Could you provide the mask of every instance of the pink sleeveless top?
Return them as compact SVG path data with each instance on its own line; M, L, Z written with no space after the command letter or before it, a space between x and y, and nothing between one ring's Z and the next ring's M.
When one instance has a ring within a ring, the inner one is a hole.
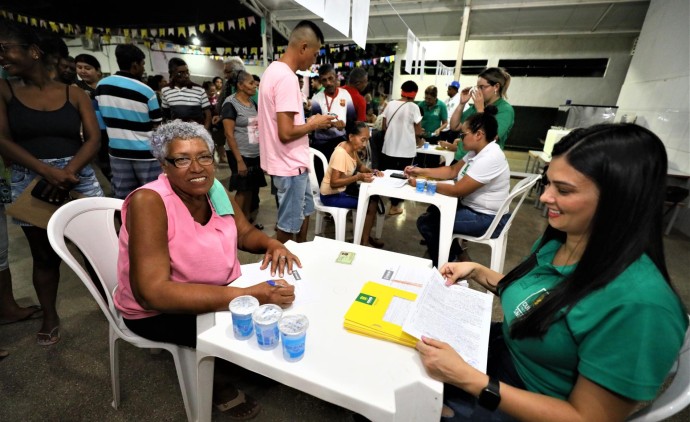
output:
M220 216L212 206L212 216L204 226L195 221L182 201L172 189L165 174L161 174L158 179L139 188L153 190L161 196L165 205L168 224L168 246L170 258L171 280L182 283L189 282L217 285L227 285L242 275L237 255L237 231L233 214ZM129 234L124 223L119 233L118 286L114 299L115 306L126 319L139 319L157 315L162 312L143 309L133 296L129 278L130 265L128 251ZM128 206L132 193L125 200L122 209L122 222L126 221Z

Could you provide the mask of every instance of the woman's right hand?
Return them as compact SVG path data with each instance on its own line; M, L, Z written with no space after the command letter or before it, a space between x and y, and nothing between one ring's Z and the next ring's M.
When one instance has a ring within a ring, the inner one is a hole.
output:
M246 177L248 173L248 169L246 163L241 159L237 161L238 172L239 176L244 177Z
M463 89L460 94L460 103L465 104L468 102L471 97L470 90L471 92L471 87L467 87Z
M70 191L73 187L79 183L79 179L73 172L66 168L49 167L42 176L52 185L57 187L58 189Z
M282 279L273 280L275 285L271 286L268 282L263 282L255 285L248 288L249 292L248 293L258 299L260 304L275 304L283 308L291 306L295 299L295 286Z
M374 179L374 175L373 173L369 173L362 172L358 173L358 180L365 183L369 183L373 181Z
M416 166L406 166L403 171L406 176L412 177L416 177L420 175L421 175L422 169Z
M475 268L475 263L471 262L451 262L443 265L440 272L446 281L446 286L449 286L460 280L470 279Z

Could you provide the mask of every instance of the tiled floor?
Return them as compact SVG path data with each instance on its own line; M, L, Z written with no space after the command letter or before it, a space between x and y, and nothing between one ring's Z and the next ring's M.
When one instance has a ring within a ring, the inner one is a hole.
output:
M120 357L120 374L122 397L120 409L116 410L109 405L112 399L108 353L108 333L106 320L82 284L67 267L63 265L58 301L63 339L54 347L42 348L35 345L35 334L41 323L37 320L0 326L0 347L8 349L12 354L0 363L0 421L184 421L185 414L172 360L167 353L155 355L122 342ZM264 406L256 421L352 421L351 412L261 377L238 370L237 385L257 398ZM425 252L415 225L416 217L426 209L426 205L406 201L403 215L386 218L382 239L388 250L422 257ZM511 229L505 268L511 269L527 254L531 245L546 226L546 221L533 205L533 196L521 208ZM10 265L13 276L15 295L22 304L36 304L35 293L31 284L31 261L26 241L18 228L10 223ZM665 240L668 266L672 277L686 304L690 306L689 259L690 239L674 230ZM268 234L272 236L276 213L274 200L268 189L263 189L259 219ZM513 171L525 171L526 153L508 152ZM473 259L488 264L488 247L471 246L469 252ZM690 420L690 410L686 410L670 420L685 421ZM241 253L242 263L257 261L257 255ZM228 166L220 166L219 178L226 180L229 175ZM217 421L231 420L225 414L214 412L213 419ZM333 237L333 224L328 222L325 236ZM351 230L348 226L348 240L352 239ZM314 237L312 224L310 238Z

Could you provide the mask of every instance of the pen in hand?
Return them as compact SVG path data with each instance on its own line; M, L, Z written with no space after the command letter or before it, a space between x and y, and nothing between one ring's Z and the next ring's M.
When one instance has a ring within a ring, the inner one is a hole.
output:
M273 287L278 286L278 287L282 287L282 284L279 284L275 282L277 281L270 279L272 280L267 280L266 283Z

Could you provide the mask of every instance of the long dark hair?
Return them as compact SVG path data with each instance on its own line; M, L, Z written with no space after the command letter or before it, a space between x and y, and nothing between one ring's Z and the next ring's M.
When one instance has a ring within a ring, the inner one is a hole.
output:
M542 337L563 309L567 311L586 296L610 283L643 254L647 254L667 282L671 285L663 251L662 219L667 167L667 158L664 145L654 133L642 127L632 124L599 124L587 128L574 130L563 138L554 147L552 157L562 157L575 169L593 181L599 189L599 199L591 224L591 229L587 245L579 262L573 272L562 280L540 304L512 323L510 333L513 338ZM544 233L538 246L529 258L505 276L498 285L500 293L512 283L527 274L536 264L536 254L543 245L554 239L564 242L567 234L550 226Z

